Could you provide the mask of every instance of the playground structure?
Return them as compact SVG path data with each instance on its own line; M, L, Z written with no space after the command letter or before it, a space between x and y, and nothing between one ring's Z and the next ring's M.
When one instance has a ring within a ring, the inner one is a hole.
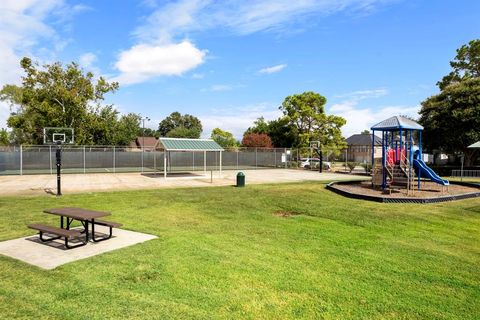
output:
M382 148L382 158L374 158L374 146L372 138L372 186L375 188L381 188L385 191L406 188L408 195L416 189L421 190L422 177L442 186L442 193L445 187L449 187L449 181L443 179L439 176L430 168L425 163L422 158L422 135L423 127L419 124L412 120L401 116L393 116L371 127L372 132L374 137L375 132L381 132Z

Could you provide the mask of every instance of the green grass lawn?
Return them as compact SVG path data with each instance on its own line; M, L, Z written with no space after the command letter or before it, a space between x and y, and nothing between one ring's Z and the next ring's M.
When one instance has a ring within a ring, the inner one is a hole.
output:
M326 190L321 182L297 184L257 185L241 189L225 187L139 191L69 195L58 198L44 196L0 198L0 241L33 234L25 225L32 221L56 224L58 219L41 213L43 209L56 206L76 206L113 212L112 220L122 222L127 229L158 235L158 239L59 267L51 271L46 271L0 255L0 318L83 319L111 319L130 318L145 319L188 318L297 319L478 319L480 312L480 198L441 204L420 205L382 204L344 198ZM275 211L285 211L299 214L291 217L274 216Z

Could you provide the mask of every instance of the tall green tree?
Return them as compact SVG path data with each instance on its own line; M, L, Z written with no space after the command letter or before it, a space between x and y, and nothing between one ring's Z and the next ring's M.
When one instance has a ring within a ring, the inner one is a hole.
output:
M201 122L197 117L187 114L183 115L178 112L173 112L159 123L158 133L162 136L170 137L187 138L199 138L202 132L202 126Z
M296 127L289 122L288 118L282 116L280 119L274 120L268 122L268 130L267 134L271 139L273 146L279 148L290 148L298 144L298 131Z
M228 148L237 147L238 143L231 132L225 131L219 128L214 128L211 134L211 138L224 148Z
M441 90L445 89L448 85L461 82L461 81L480 77L480 39L475 39L457 49L457 53L455 58L450 63L452 70L449 74L442 78L437 84Z
M116 130L127 130L127 128L118 125L118 113L111 106L104 106L104 99L106 94L115 92L118 88L118 82L109 83L102 77L95 79L93 73L83 71L78 64L73 62L65 66L58 62L40 67L30 59L26 57L21 60L20 64L25 74L22 78L22 86L6 85L0 90L0 100L9 102L14 111L7 120L7 124L12 130L12 137L15 143L41 144L43 140L43 127L69 127L75 130L75 140L77 144L115 144L123 140L117 137L124 135L132 136L124 132L112 132Z
M295 126L298 131L298 146L308 146L310 141L321 141L322 149L337 152L347 146L341 134L341 128L347 121L343 118L338 116L326 114L324 108L327 101L325 97L315 92L305 92L301 94L297 94L286 97L282 104L279 108L283 113L286 118L291 125Z
M480 39L473 40L459 48L455 57L450 63L452 71L436 84L440 87L440 93L432 96L423 101L419 121L424 127L424 145L431 150L439 150L450 153L463 153L465 157L465 164L468 166L473 164L478 155L478 149L467 149L468 145L480 140Z
M269 132L269 125L265 120L263 116L254 121L254 125L253 126L248 128L245 132L244 135L252 133L264 134L268 134Z
M5 146L10 144L9 134L7 130L5 128L1 128L3 129L0 129L0 145L1 145Z
M422 102L421 115L419 122L424 126L423 141L425 146L430 150L439 150L450 153L462 152L465 156L465 166L472 166L478 155L478 150L466 148L469 145L480 140L480 78L472 78L448 85L438 94L430 97Z

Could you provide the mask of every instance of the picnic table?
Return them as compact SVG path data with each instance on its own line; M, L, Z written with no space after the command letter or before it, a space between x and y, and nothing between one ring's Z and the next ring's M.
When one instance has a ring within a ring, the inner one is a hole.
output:
M74 207L62 207L43 210L45 213L60 216L60 227L47 226L39 224L32 224L28 225L29 228L37 230L40 232L40 239L45 242L57 239L64 238L65 240L65 245L68 249L85 245L89 242L91 233L91 240L94 242L98 242L106 240L112 237L112 228L120 227L122 225L116 222L100 220L99 218L110 216L110 212L97 211ZM102 237L97 237L95 234L95 226L97 225L105 226L109 227L109 234ZM68 244L68 240L72 238L79 238L83 233L86 239L79 244L73 246ZM74 220L79 221L82 225L84 230L73 229L69 229ZM57 236L46 239L43 237L43 233L53 234ZM91 225L91 231L89 230Z

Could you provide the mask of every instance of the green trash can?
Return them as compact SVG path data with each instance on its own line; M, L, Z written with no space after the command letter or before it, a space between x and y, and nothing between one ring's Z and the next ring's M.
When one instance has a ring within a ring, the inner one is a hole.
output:
M245 185L245 174L242 172L238 172L236 176L236 187L244 187Z

